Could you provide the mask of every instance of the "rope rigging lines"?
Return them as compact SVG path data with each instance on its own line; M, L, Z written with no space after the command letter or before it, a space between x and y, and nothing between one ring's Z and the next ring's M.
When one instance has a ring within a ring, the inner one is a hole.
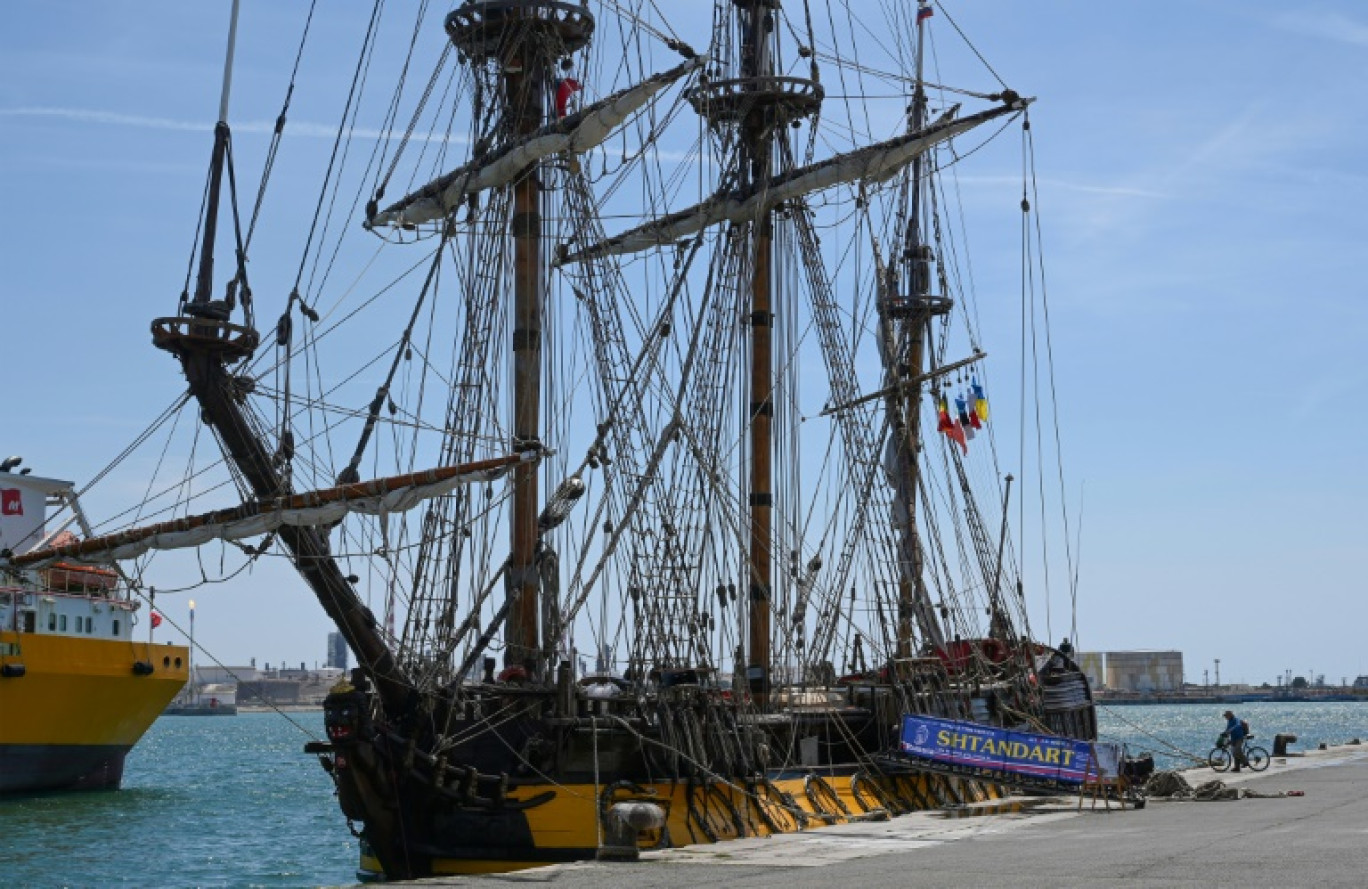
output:
M536 474L544 506L567 479L583 483L582 501L538 533L543 607L537 656L548 664L589 651L639 679L665 667L733 671L752 622L747 606L753 584L771 585L773 661L785 680L812 683L844 666L867 675L930 654L939 643L1002 633L987 612L997 605L1013 637L1026 630L1024 546L997 527L1002 484L993 427L966 458L936 433L923 396L966 385L965 373L896 387L958 360L991 338L978 314L958 187L944 184L959 156L951 142L910 166L824 187L633 255L556 265L560 249L608 241L606 219L656 220L676 207L752 186L763 195L776 178L921 124L909 121L907 70L886 70L913 34L912 4L879 4L891 28L857 4L784 3L764 44L776 73L832 83L826 103L765 133L769 169L760 169L737 121L694 117L699 89L747 71L740 35L747 4L719 3L711 17L707 64L641 105L592 150L551 154L417 226L384 231L374 254L352 249L355 228L398 183L420 184L450 172L453 145L482 158L516 140L504 66L431 41L430 4L419 3L397 46L397 84L376 96L384 2L370 11L299 253L271 349L240 369L241 404L293 490L426 467L460 465L514 449L515 353L537 340L540 462ZM508 644L502 625L512 504L508 488L490 483L446 493L407 515L346 518L326 535L417 682L426 690L462 681L461 670ZM544 82L568 71L584 86L583 105L647 76L685 45L652 0L602 0L593 45L538 47ZM166 485L161 466L143 493L151 516L180 513L224 490L198 448L176 485ZM536 227L536 333L515 315L516 233ZM236 244L244 257L263 207L314 13L311 6L251 215ZM907 295L919 261L928 269L926 295L956 302L942 321L896 317L881 298ZM1034 357L1052 369L1042 264L1023 266L1023 301L1041 309ZM752 491L747 475L759 450L747 436L761 415L773 426L771 491ZM753 330L773 324L768 399L752 398ZM762 504L773 511L765 578L753 563L751 517ZM761 258L772 260L773 319L756 317L750 288ZM813 406L842 405L891 386L896 393L818 418ZM365 165L351 153L371 118L380 122ZM536 213L514 205L515 190L536 182ZM549 89L536 110L538 123L558 113ZM1039 249L1040 232L1023 221L1022 248ZM921 87L978 99L984 94L923 83ZM1023 146L1023 176L1034 162L1029 133ZM1066 518L1068 574L1077 575ZM998 492L981 503L971 490Z

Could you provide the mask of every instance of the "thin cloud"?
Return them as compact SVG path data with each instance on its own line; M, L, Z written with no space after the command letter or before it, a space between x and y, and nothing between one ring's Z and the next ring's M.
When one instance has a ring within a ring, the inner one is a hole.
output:
M1040 186L1097 195L1124 197L1134 197L1159 200L1167 200L1173 196L1169 193L1123 185L1097 185L1059 179L1042 177L1035 180ZM1020 184L1022 178L1007 176L962 176L957 180L963 184L999 186L1005 184Z
M76 122L126 126L148 129L202 132L213 129L200 122L177 121L170 119L128 115L95 110L48 107L31 107L27 108L0 109L0 116L17 117L57 118Z
M1318 15L1304 12L1293 14L1285 14L1278 17L1275 23L1279 28L1307 36L1358 46L1368 47L1368 25L1355 20L1339 12L1330 12Z
M0 117L20 117L60 119L72 122L156 130L204 133L212 131L214 125L199 121L191 121L128 114L90 109L39 106L8 109L0 109ZM292 135L314 138L335 138L337 131L335 127L304 121L286 123L286 132ZM237 133L267 134L274 131L275 121L245 121L232 124L233 131ZM464 144L469 141L465 136L427 132L410 135L412 141ZM401 135L393 131L368 128L357 128L350 131L353 138L374 139L386 139Z

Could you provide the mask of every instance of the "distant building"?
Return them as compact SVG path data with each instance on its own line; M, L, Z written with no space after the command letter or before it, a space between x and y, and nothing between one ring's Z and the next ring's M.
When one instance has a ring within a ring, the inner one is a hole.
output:
M262 679L241 682L238 686L237 701L239 705L253 706L270 705L296 705L300 703L300 693L302 686L300 682L287 679Z
M1075 655L1076 662L1087 678L1091 687L1095 689L1103 685L1105 677L1105 652L1080 652Z
M1082 652L1076 655L1076 660L1094 689L1145 694L1181 693L1184 685L1183 655L1178 651L1134 650L1136 651Z
M341 633L335 632L328 634L327 643L327 657L325 661L325 666L339 669L345 672L348 668L348 660L349 652L348 647Z
M253 666L202 666L196 665L197 678L200 682L209 683L233 683L251 681L261 678L260 672Z

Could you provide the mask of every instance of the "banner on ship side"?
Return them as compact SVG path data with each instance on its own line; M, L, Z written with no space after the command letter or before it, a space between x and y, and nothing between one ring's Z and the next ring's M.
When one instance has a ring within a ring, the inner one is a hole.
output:
M905 756L950 766L1007 773L1043 780L1071 784L1083 784L1087 775L1090 762L1090 746L1088 742L1054 736L1015 731L968 722L921 716L905 715L903 719L900 749Z

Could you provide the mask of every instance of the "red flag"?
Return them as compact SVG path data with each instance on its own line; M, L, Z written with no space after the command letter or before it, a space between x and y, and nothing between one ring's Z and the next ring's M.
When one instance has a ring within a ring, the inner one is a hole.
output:
M582 89L581 84L573 78L567 77L557 80L555 91L555 104L557 117L562 118L566 116L569 100L574 93Z
M937 430L950 436L954 423L948 411L948 405L945 399L942 397L937 400L938 425Z
M161 615L154 611L150 611L151 628L157 628L162 623L163 619Z
M951 428L947 433L949 437L960 445L963 455L967 455L967 439L963 428L958 421L951 420Z
M967 439L963 427L951 416L947 400L942 396L937 399L938 430L960 445L963 453L967 455Z

